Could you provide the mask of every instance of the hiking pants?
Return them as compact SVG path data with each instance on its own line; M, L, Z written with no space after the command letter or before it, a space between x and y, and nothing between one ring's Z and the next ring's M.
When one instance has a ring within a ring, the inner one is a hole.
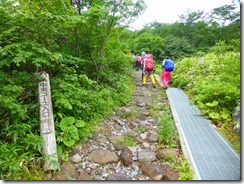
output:
M161 76L162 80L162 84L163 82L164 87L168 87L170 79L171 73L170 71L166 71L164 68L162 71L162 78Z
M147 83L147 79L149 75L150 77L150 79L153 85L157 84L156 83L155 78L153 72L154 71L144 71L144 73L142 83L143 85Z
M141 63L140 62L136 62L135 67L136 70L138 71L141 67Z

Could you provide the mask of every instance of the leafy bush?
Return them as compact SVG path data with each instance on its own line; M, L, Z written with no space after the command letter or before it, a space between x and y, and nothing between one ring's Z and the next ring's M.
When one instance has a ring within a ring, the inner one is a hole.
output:
M238 102L240 95L238 91L235 86L231 85L230 83L224 82L220 83L219 81L209 81L206 85L205 82L196 84L195 90L192 92L194 96L192 99L192 101L196 102L200 108L202 112L210 117L211 119L220 121L222 120L226 120L230 121L231 119L231 114L233 110L236 106Z
M179 161L173 166L175 170L176 169L178 171L179 175L179 180L192 180L194 176L194 175L193 171L192 171L190 166L188 162L184 159L182 158L178 158L181 160Z
M177 143L176 144L177 138L177 133L174 122L171 115L170 116L169 110L165 110L167 111L164 111L159 122L157 124L158 127L157 130L159 137L159 142L163 144L167 145L171 147L175 147Z
M202 112L206 115L211 119L219 123L222 121L230 121L233 110L240 102L240 53L236 52L230 51L231 46L227 46L222 42L221 42L211 49L214 52L206 54L204 57L198 58L194 57L190 58L186 58L176 63L176 69L172 76L173 86L181 87L190 95L192 102L196 103Z
M40 136L40 128L38 94L37 88L39 79L38 74L43 71L47 72L50 77L52 100L58 148L65 149L58 153L63 153L62 158L67 158L67 150L76 143L90 136L92 132L96 129L96 125L112 111L114 107L128 102L131 94L131 77L130 62L118 40L119 32L114 31L111 37L108 30L103 30L108 26L95 26L97 29L90 28L93 32L87 31L86 18L76 13L70 2L52 1L24 1L20 0L17 5L13 5L14 1L0 1L0 8L0 33L0 110L0 132L0 174L0 179L21 179L23 174L30 173L37 174L30 169L36 170L35 165L30 164L36 157L43 161L41 150L43 142ZM86 16L91 18L94 12ZM28 175L28 179L37 177ZM107 22L103 20L98 24ZM100 44L97 38L102 42Z
M34 161L36 157L41 157L41 150L43 145L43 141L40 136L30 133L25 135L25 137L22 137L17 140L19 141L10 142L12 143L8 142L1 141L0 146L0 178L4 179L19 180L21 179L21 173L24 171L28 171L29 169L30 164ZM22 129L16 129L16 133L20 130Z

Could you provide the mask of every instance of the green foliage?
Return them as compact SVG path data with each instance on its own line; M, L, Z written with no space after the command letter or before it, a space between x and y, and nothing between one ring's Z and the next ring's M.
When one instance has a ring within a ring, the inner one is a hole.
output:
M123 141L115 143L118 144L119 144L129 147L131 147L136 145L136 140L132 137L128 135L124 135L124 137Z
M59 171L61 170L61 166L58 160L54 159L50 159L53 158L57 158L57 154L56 153L53 155L48 156L47 160L48 158L50 161L48 165L49 166L52 168L54 169L52 170Z
M69 160L69 156L70 150L66 148L68 147L64 147L64 144L61 144L57 145L57 152L59 157L62 161L67 162Z
M235 134L237 133L233 130L233 126L228 122L223 123L222 125L219 129L222 134L232 145L235 150L239 153L241 153L241 138L239 134Z
M214 44L214 38L222 40L228 35L233 41L229 40L235 47L225 49L235 51L239 44L239 24L234 22L228 27L220 27L211 25L211 31L203 23L188 27L180 23L171 25L158 25L158 29L147 29L138 34L133 34L129 37L121 35L122 26L134 19L145 9L144 1L104 1L97 0L93 1L77 1L75 6L66 0L54 0L33 1L19 0L18 2L5 0L0 2L0 101L0 141L0 179L41 179L43 174L40 170L42 159L37 162L38 168L31 164L36 157L41 158L41 149L43 142L39 135L39 112L37 84L40 79L38 75L41 71L46 71L50 77L54 117L59 154L64 160L68 158L69 147L83 139L89 137L101 120L113 111L114 107L128 103L132 92L131 61L128 55L130 51L130 43L136 43L132 46L137 52L147 49L153 53L155 60L162 59L166 46L171 53L180 53L183 57L185 53L180 50L186 48L187 54L192 53L192 45L187 45L192 42L195 47L204 42L204 47ZM236 78L236 62L231 63L231 69L224 67L231 60L235 61L239 55L234 52L228 52L230 56L222 55L223 44L213 49L219 51L214 58L214 63L222 63L209 80L217 79L215 75L227 82L233 81L232 88L221 95L226 97L223 102L215 100L224 107L220 108L210 105L212 109L217 109L223 113L218 112L220 117L225 117L229 109L226 104L231 103L232 107L236 103L231 101L239 92L236 86L241 80ZM192 73L188 73L190 82L181 76L181 85L189 89L194 84ZM199 89L205 86L212 90L208 83L201 82ZM203 65L196 71L190 70L196 74L201 74ZM206 107L214 101L212 99L203 103ZM139 35L144 35L150 43L143 42L143 37ZM231 73L230 77L225 76L224 72ZM125 38L131 39L124 42ZM198 30L202 30L203 36ZM199 99L204 100L200 95ZM166 40L171 43L163 42ZM170 128L166 130L170 132Z
M46 180L45 176L46 174L41 168L40 163L35 162L30 164L31 166L30 165L31 171L30 169L28 170L23 170L18 174L22 176L20 177L15 179L18 180L30 180L34 181L39 180ZM12 180L14 178L10 177L12 178L8 178Z
M36 156L40 156L42 145L43 147L43 140L38 136L31 133L29 134L28 134L24 137L19 138L18 141L17 141L10 143L5 142L4 144L1 140L0 149L0 162L1 166L0 171L0 178L17 179L21 179L21 174L23 170L28 171L30 167L29 163L31 163Z
M127 119L129 121L134 121L139 115L137 110L134 106L131 110L132 111L125 112L121 112L120 116L125 119Z
M144 127L134 127L133 130L136 131L140 132L141 133L145 133L146 132L146 128Z
M179 163L178 161L178 163L174 165L174 168L178 171L179 175L179 180L192 180L194 175L194 174L189 165L189 163L182 158L181 158Z
M191 97L191 100L197 104L201 111L211 119L216 122L228 121L229 123L231 120L231 114L233 110L240 102L240 66L239 53L231 51L227 51L234 46L230 46L226 45L222 42L221 42L211 49L214 51L199 59L197 58L187 58L180 61L176 63L176 69L172 77L173 85L180 87L184 89L188 92Z
M70 147L81 140L90 137L99 122L113 111L114 107L128 103L132 91L131 70L126 47L120 43L119 36L122 30L118 29L120 17L125 21L136 16L144 9L142 1L136 2L136 9L133 1L119 1L118 6L113 6L118 2L87 1L79 8L84 8L83 15L77 13L69 1L51 1L47 0L41 1L28 1L20 0L14 6L15 1L0 1L0 33L0 110L0 132L0 145L1 179L10 179L33 178L29 173L42 172L29 164L37 157L42 158L41 153L43 142L40 137L39 110L37 85L40 78L38 74L43 71L47 72L50 77L52 100L56 133L58 144L59 156L64 159L68 158L67 154Z
M168 153L165 153L164 156L161 161L166 162L171 162L171 163L175 161L175 157L172 155Z
M231 22L231 24L235 24L235 23L240 21L240 11L235 11L236 8L240 8L238 7L238 3L235 3L233 0L232 3L227 5L222 6L217 8L214 8L211 15L211 19L213 19L218 20L218 24L221 26L225 25L227 21Z
M157 112L160 112L162 109L163 111L164 105L163 103L158 103L160 97L161 98L162 98L161 95L165 95L165 93L160 93L160 94L156 96L157 95L153 96L152 104L149 111L150 115L156 119L161 115ZM159 75L161 75L160 73Z
M229 83L224 82L220 83L219 81L211 81L206 85L201 85L196 84L196 88L198 89L193 92L195 94L192 100L196 102L199 106L202 112L210 117L211 119L219 121L230 121L231 119L231 114L233 110L237 105L240 95L236 87L235 87Z
M158 127L157 130L159 137L159 142L165 145L169 145L170 147L174 145L176 145L177 137L177 132L175 127L174 122L171 115L170 114L169 110L165 110L167 111L164 111L159 122L157 124Z
M165 48L163 52L162 53L162 58L163 60L165 56L170 56L172 58L183 58L189 56L193 53L194 53L194 49L193 48L187 39L181 38L174 36L170 36L172 35L165 37L164 42L164 48Z
M148 33L142 33L140 36L136 37L130 45L132 50L136 53L134 54L140 54L144 51L148 53L152 53L154 57L154 60L156 60L160 57L162 57L160 54L163 52L164 48L163 46L162 48L163 42L163 38L157 35L153 35Z
M85 122L81 120L75 120L75 118L73 117L66 117L62 119L60 123L60 128L62 132L58 133L61 134L61 135L57 137L57 140L64 143L66 146L70 147L74 145L76 143L74 142L79 140L79 136L77 127L83 127L85 126Z

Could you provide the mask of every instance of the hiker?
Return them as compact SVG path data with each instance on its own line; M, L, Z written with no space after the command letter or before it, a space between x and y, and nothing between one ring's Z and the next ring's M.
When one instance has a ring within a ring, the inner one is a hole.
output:
M135 68L137 72L141 67L141 56L138 54L137 53L135 60Z
M132 67L133 65L133 70L135 67L135 63L134 65L135 61L136 55L135 57L134 53L131 53L130 55L133 62Z
M141 55L141 63L143 67L143 61L145 57L147 54L147 53L143 51Z
M143 57L147 55L147 54L144 50L141 55Z
M148 76L150 76L150 78L154 88L156 88L156 81L154 75L154 62L151 54L147 54L144 58L142 62L143 67L142 68L143 73L142 82L143 86L145 86L146 85Z
M171 73L174 69L174 61L169 58L171 57L167 56L166 56L162 63L162 77L161 75L163 85L165 90L166 89L167 89L169 85L171 74Z
M147 53L143 51L141 55L141 66L143 72L144 60L144 59L147 54Z

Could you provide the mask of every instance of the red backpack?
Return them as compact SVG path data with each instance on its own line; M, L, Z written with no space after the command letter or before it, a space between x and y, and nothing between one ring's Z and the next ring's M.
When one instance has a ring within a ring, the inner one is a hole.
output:
M148 71L153 71L154 69L154 63L152 59L150 59L146 58L144 62L145 62L145 70Z

